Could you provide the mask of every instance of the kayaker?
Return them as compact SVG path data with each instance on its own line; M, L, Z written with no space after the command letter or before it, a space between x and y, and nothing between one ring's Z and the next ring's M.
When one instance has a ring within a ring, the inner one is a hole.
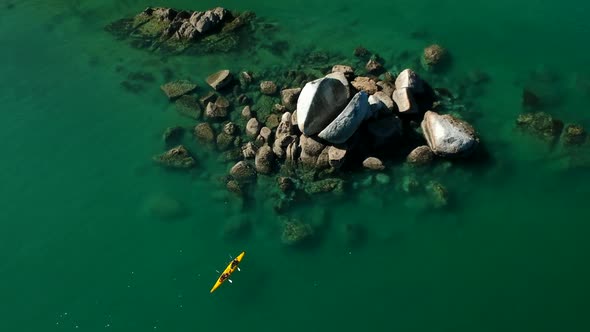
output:
M221 282L222 282L228 278L229 276L229 274L228 273L224 273L219 277L221 278L219 278Z
M233 260L231 264L231 268L233 268L237 266L240 262L236 259L233 259Z

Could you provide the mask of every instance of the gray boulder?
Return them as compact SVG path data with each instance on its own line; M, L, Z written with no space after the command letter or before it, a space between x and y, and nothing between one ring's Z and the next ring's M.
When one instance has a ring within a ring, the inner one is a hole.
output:
M344 109L327 127L318 134L319 137L331 143L336 144L342 143L349 139L368 116L369 110L368 96L366 92L360 91L353 97Z
M479 145L479 140L473 127L469 124L450 115L440 115L432 111L427 111L424 116L421 126L429 147L436 155L443 156L458 156L470 154Z
M350 94L347 80L342 73L337 72L307 83L301 91L297 103L297 116L298 126L301 132L308 136L317 134L325 128L340 112L348 100Z

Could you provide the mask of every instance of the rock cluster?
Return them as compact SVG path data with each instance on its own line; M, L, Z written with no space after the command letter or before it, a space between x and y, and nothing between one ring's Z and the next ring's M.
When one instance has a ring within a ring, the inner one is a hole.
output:
M176 53L184 52L190 49L196 52L208 53L220 51L224 52L236 49L241 44L241 40L245 39L243 44L254 37L249 22L255 18L254 13L248 11L240 13L230 11L221 7L217 7L203 11L178 10L173 8L159 7L149 7L132 18L124 18L107 25L105 29L121 39L130 39L132 46L140 48L160 49L167 52Z

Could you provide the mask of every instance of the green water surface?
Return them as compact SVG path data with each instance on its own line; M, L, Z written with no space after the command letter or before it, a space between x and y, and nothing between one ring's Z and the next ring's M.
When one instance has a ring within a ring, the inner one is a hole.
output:
M158 3L144 1L4 0L0 5L0 124L0 146L3 156L0 166L0 330L5 331L362 331L590 331L590 244L589 169L566 169L544 143L515 131L514 121L521 111L522 86L536 83L556 101L545 110L567 123L576 122L589 127L590 71L587 64L590 4L580 1L333 1L169 1ZM468 117L492 156L485 164L429 171L451 191L454 205L441 211L424 208L423 201L398 189L406 170L400 165L388 168L391 185L348 192L344 198L307 205L305 213L329 225L319 246L308 250L291 250L281 245L277 219L266 197L242 207L216 179L227 173L230 166L190 140L200 165L194 173L169 172L152 164L151 157L165 149L160 136L167 126L193 123L179 116L160 90L166 67L178 78L188 77L205 88L204 77L220 69L262 71L273 66L295 63L289 56L309 47L350 55L359 44L382 55L388 69L407 66L394 60L403 51L415 55L434 41L442 44L453 54L453 67L435 83L453 85L472 70L487 72L491 80L475 98ZM150 4L198 10L221 6L235 10L250 10L277 26L290 50L282 57L262 49L254 56L166 57L130 47L102 30L107 23L140 11ZM163 197L182 203L188 213L182 218L167 221L150 214L149 206ZM247 251L241 271L213 295L208 292L229 257ZM234 241L223 237L224 226L239 217L254 221L253 233ZM359 223L367 226L367 243L356 248L346 244L342 224ZM137 94L121 87L128 73L138 71L154 75Z

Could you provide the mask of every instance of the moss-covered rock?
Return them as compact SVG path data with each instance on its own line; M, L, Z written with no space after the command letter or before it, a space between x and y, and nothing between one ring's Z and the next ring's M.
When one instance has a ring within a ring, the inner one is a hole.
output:
M214 142L215 138L215 134L213 129L209 123L204 122L195 126L194 131L194 133L198 140L205 143L210 143Z
M179 126L175 126L173 127L168 127L164 132L162 138L166 145L167 144L177 144L181 141L183 137L185 132L184 128L183 128Z
M344 190L344 180L337 178L329 178L321 180L306 183L304 189L309 194L314 194L331 192L336 193L342 193Z
M201 119L202 112L202 108L196 96L190 95L181 95L175 102L175 107L178 113L184 116L197 120Z
M576 124L568 124L565 128L563 134L563 143L566 145L581 145L586 141L587 133L583 126Z
M314 231L312 227L308 224L302 222L298 220L283 220L283 230L281 236L281 240L283 244L290 246L296 246L301 245L309 241L314 236Z
M441 208L447 206L449 198L449 194L446 188L440 183L436 181L431 181L427 186L427 190L431 197L433 206L437 208Z
M196 89L197 85L187 80L176 80L178 81L173 81L165 84L161 86L161 88L169 99L174 99L191 92Z
M449 59L449 53L446 49L436 43L425 48L422 55L421 59L423 67L427 70L434 70L441 69L444 65L448 63Z
M528 113L524 113L519 115L516 121L517 126L530 133L534 134L544 140L550 142L554 142L560 135L563 128L563 123L559 120L554 118L549 114L545 112L530 112Z
M173 148L162 154L153 157L154 161L166 167L172 168L183 169L193 168L196 164L195 160L184 146L180 145Z

